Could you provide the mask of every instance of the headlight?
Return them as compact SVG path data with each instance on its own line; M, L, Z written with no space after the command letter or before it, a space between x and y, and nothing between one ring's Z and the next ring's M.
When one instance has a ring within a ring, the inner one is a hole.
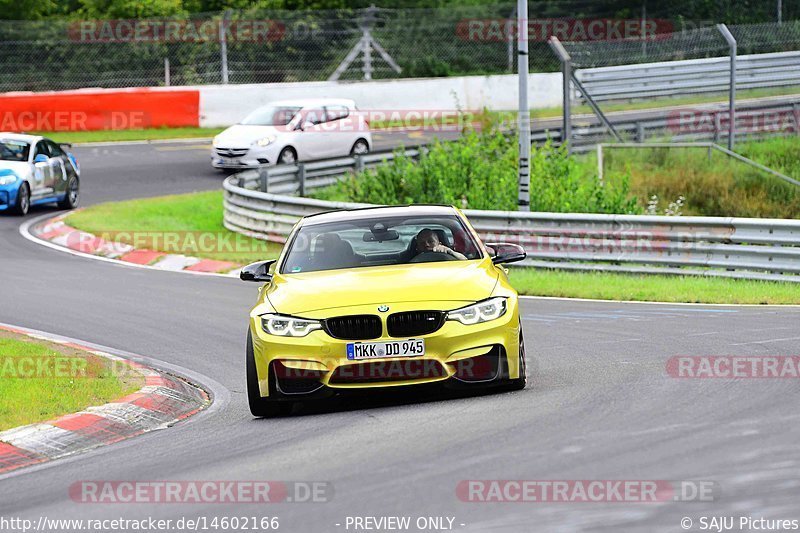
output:
M17 176L12 174L13 175L4 175L0 176L0 185L8 185L13 183L17 181Z
M263 147L267 146L276 140L276 136L272 135L268 136L260 139L255 142L255 144L261 147Z
M218 136L215 136L212 141L212 145L214 148L218 147Z
M303 337L316 330L321 329L320 321L297 318L283 315L273 314L266 314L261 316L262 327L265 332L272 335L288 337Z
M482 301L447 313L447 320L456 320L466 325L471 325L485 322L497 319L505 314L507 309L505 297L498 297Z

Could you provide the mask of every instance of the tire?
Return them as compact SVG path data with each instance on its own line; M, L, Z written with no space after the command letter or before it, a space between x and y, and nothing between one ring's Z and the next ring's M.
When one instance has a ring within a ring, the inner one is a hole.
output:
M80 200L80 187L78 178L73 176L69 179L65 196L58 204L58 208L69 210L75 209L78 205Z
M13 209L13 213L20 216L23 216L27 215L30 209L30 191L29 187L27 183L23 183L20 188L17 194L17 200L15 205Z
M280 164L293 164L297 163L297 154L295 149L289 146L287 146L281 150L277 163Z
M512 391L517 390L521 390L525 388L527 384L527 379L525 349L524 339L521 322L520 325L519 350L519 377L515 379L511 379L507 389Z
M370 149L369 145L365 139L361 138L356 141L351 149L350 154L354 156L357 155L365 155L369 153Z
M258 382L258 377L253 348L251 332L248 330L247 340L246 355L247 393L250 411L253 416L267 418L290 414L293 407L293 402L272 400L261 397Z

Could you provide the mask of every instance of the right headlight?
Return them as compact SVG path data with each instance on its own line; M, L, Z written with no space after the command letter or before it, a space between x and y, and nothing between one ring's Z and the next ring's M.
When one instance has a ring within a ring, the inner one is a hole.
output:
M290 316L275 314L266 314L260 316L263 330L267 333L272 335L288 337L303 337L314 331L322 328L320 321L299 318Z
M506 297L497 297L481 301L471 305L447 312L447 320L455 320L467 325L477 324L497 319L504 315L507 310Z
M0 186L4 185L8 185L13 183L17 181L18 177L13 173L9 173L7 174L0 175Z

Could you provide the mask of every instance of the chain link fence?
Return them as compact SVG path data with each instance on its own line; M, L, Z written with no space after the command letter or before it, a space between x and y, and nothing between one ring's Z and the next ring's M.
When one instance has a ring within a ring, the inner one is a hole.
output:
M489 4L428 9L398 9L376 8L317 11L243 10L199 14L179 19L0 21L0 91L57 90L91 87L121 87L234 83L258 83L396 78L515 73L516 2L508 1ZM569 42L572 36L584 41L571 47L578 67L682 57L698 57L723 53L725 46L713 29L704 28L720 20L735 21L744 11L732 2L716 2L689 18L676 7L618 0L601 3L588 0L536 0L529 2L530 72L557 72L560 64L545 44L551 34ZM769 25L751 25L752 49L773 48L795 40L796 24L784 24L780 33L772 33ZM636 36L638 21L653 26L655 33L681 32L681 39L664 40ZM775 4L767 0L747 9L747 17L775 20ZM785 20L800 17L800 7L788 3L781 11Z

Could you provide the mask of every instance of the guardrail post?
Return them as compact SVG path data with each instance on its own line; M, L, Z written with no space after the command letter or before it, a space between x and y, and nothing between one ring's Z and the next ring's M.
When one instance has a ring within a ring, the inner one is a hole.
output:
M646 134L644 123L640 122L637 122L636 125L637 131L636 138L636 142L639 143L644 143Z
M299 187L298 192L299 196L304 197L306 190L306 171L304 163L300 163L296 166L298 166L298 170L297 174L298 178L298 183Z
M795 133L800 136L800 103L795 102L793 105L793 112L795 127Z
M719 112L714 112L714 126L713 139L715 144L719 143L721 127L721 117Z
M267 167L260 167L259 170L260 191L267 193L269 189L269 171Z
M570 151L571 129L571 88L572 70L571 57L556 36L551 36L548 42L551 48L562 64L562 107L563 111L562 121L561 140L562 144L567 144Z
M730 82L729 105L729 126L728 149L732 151L735 143L735 108L736 86L736 70L737 48L737 42L725 24L718 24L717 27L722 34L728 44L730 51Z
M355 155L355 161L354 170L356 173L360 173L364 171L365 167L365 163L360 155Z

